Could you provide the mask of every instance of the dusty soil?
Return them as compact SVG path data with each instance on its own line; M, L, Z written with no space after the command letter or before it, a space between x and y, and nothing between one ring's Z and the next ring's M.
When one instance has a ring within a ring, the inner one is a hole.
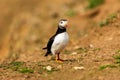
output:
M81 0L54 0L48 1L50 0L24 0L26 1L18 0L4 0L0 2L0 10L1 8L0 17L0 59L1 63L0 68L0 80L120 80L120 59L118 63L116 60L118 59L113 57L120 54L120 16L120 0L105 0L105 3L93 9L87 10L85 8L88 2ZM48 40L55 32L57 28L57 23L61 18L65 18L69 20L69 24L68 31L70 37L70 41L68 45L65 50L61 53L61 57L66 61L63 63L56 63L53 56L44 57L45 51L42 50L43 47L45 47ZM100 22L105 20L109 21L100 27ZM53 68L50 70L47 69L48 66ZM114 13L114 16L110 15ZM76 69L76 67L80 69Z

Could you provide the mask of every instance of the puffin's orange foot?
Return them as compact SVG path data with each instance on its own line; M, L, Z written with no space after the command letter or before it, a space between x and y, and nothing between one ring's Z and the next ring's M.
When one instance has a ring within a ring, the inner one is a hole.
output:
M56 62L63 63L65 61L61 59L56 59Z

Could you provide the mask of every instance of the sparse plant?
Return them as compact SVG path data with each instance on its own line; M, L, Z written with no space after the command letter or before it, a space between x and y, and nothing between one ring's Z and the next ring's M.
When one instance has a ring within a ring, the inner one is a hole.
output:
M107 68L116 68L117 66L110 64L106 65L103 65L99 67L99 70L103 70Z
M111 23L117 16L117 14L115 13L113 13L109 15L105 20L101 21L100 20L99 26L102 27L107 25Z
M104 3L106 1L104 0L86 0L88 1L88 5L87 8L90 9L94 8Z
M18 69L18 72L23 73L34 73L34 72L31 68L25 67L20 67L22 68Z
M115 53L117 54L114 56L113 57L117 60L114 62L120 65L120 50L117 50Z
M1 65L1 68L10 69L14 71L16 71L22 73L33 73L34 71L30 68L29 68L24 65L26 63L24 62L17 61L13 62L6 64Z
M109 15L109 18L112 20L117 17L117 14L115 13L113 13Z
M23 67L24 62L10 62L12 63L8 64L8 68L13 69L11 70L17 71L22 65Z
M112 56L116 59L115 62L116 64L112 65L114 64L103 65L99 67L99 70L103 70L107 68L118 68L116 67L120 66L120 50L118 50L114 53L116 53L115 56ZM119 65L116 65L117 63Z
M99 26L102 27L109 24L109 20L107 19L102 21L99 23Z
M118 59L117 58L116 63L120 65L120 59Z
M18 66L18 67L23 65L24 63L25 62L21 62L17 61L19 62L11 62L10 65L14 66Z
M114 53L119 54L120 54L120 50L118 50Z

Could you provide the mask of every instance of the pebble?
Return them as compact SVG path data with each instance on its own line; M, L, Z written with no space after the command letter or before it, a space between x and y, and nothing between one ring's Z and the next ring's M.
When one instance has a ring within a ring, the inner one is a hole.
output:
M77 66L72 68L75 70L84 70L86 68L82 67L84 66L78 67Z
M50 66L46 66L46 70L51 71L52 69L52 67Z
M76 55L77 53L78 52L73 52L72 55Z
M92 48L94 47L93 44L90 44L89 47Z

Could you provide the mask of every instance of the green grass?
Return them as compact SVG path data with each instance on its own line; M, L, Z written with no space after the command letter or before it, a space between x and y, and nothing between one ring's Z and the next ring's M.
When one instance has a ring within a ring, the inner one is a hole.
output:
M114 53L119 54L120 54L120 50L118 50Z
M118 59L117 58L116 63L120 65L120 59Z
M120 50L116 50L115 53L116 54L112 57L115 59L115 62L113 66L112 64L100 66L99 69L102 70L108 68L119 68L120 66Z
M21 67L23 68L18 69L18 72L23 73L34 73L34 72L31 68L25 67Z
M24 62L12 62L7 66L10 66L8 67L14 71L17 71L21 73L33 73L34 71L33 70L29 68L24 66Z
M112 57L115 59L115 64L117 64L120 68L120 50L118 50L114 53L116 54Z
M110 14L105 20L99 22L99 26L102 27L108 25L116 18L117 18L117 14L115 13Z
M31 66L26 64L28 63L16 61L14 62L2 64L1 63L0 68L5 69L3 70L10 71L8 70L12 71L11 70L14 72L18 72L23 74L27 74L25 73L30 74L31 74L35 72L38 72L40 74L47 73L48 74L58 71L60 71L60 69L52 66L48 64L43 64L40 62L39 62L32 64L32 67L29 67ZM52 67L51 70L49 70L46 68L48 65ZM1 73L0 73L1 76L3 74Z
M106 1L104 0L87 0L88 2L87 10L88 9L92 9L104 3Z
M109 24L109 20L107 19L102 21L99 23L100 28L101 27L105 26Z
M24 65L24 62L12 62L8 64L7 67L8 69L12 69L13 71L17 71L20 67Z
M8 65L14 66L18 66L18 67L23 65L24 63L25 62L21 62L17 61L19 62L12 62Z
M116 59L120 59L120 55L117 55L113 57Z
M106 65L103 65L99 67L99 70L103 70L107 68L116 68L117 66L110 64Z
M16 71L22 73L33 73L34 71L30 68L29 68L24 65L25 63L26 62L14 61L16 62L12 62L7 64L2 64L0 67L5 69L5 70L9 69L13 71Z

